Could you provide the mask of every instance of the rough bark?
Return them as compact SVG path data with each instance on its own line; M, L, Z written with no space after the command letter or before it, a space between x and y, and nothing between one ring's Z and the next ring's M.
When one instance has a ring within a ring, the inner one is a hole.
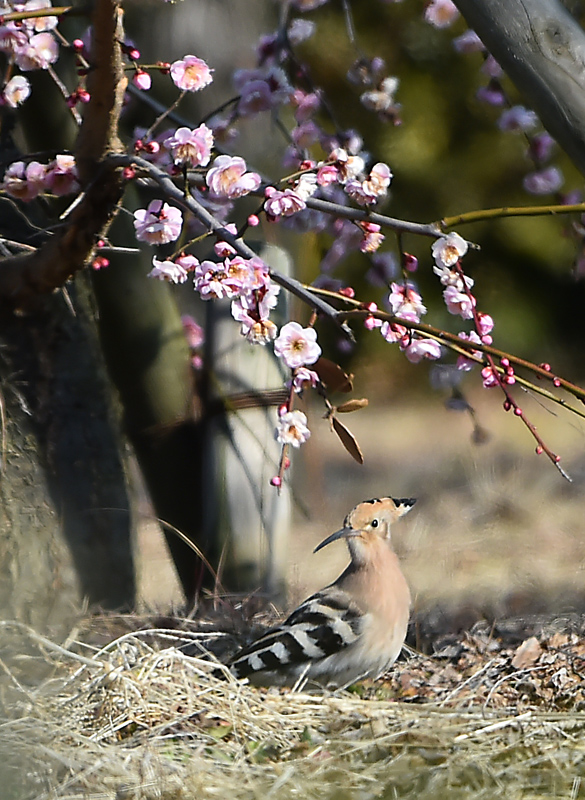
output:
M34 317L15 317L3 321L0 354L0 375L2 383L2 471L0 483L0 608L3 614L42 628L71 618L84 597L92 606L126 610L133 606L135 588L129 532L129 508L125 490L125 479L108 398L108 389L86 300L72 286L70 293L76 312L75 317L61 293L53 295Z
M470 26L480 37L486 46L540 117L544 125L569 156L580 171L585 175L585 32L558 0L454 0Z

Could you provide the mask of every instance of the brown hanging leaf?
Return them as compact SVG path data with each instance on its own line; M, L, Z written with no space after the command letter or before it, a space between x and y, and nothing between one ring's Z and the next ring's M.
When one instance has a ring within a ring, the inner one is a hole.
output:
M353 375L349 375L338 365L328 359L321 357L317 361L311 368L318 373L321 382L325 385L329 392L342 392L347 393L353 390L353 382L352 384Z
M352 399L336 407L336 411L340 413L350 413L361 409L367 406L369 402L367 398L363 398L359 399Z
M364 463L363 455L357 441L353 435L336 417L332 415L330 421L333 429L338 436L341 442L350 455L360 464Z

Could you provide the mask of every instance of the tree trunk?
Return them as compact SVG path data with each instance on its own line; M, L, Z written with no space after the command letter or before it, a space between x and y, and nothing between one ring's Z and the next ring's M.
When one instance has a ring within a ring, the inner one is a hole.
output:
M3 416L2 437L2 477L0 481L0 606L2 613L38 627L63 623L77 611L83 598L93 606L112 609L131 609L134 603L135 588L130 535L131 522L118 434L82 277L67 288L76 315L69 306L62 291L51 296L34 315L3 319L0 356Z
M546 128L570 157L577 168L585 175L585 32L558 0L454 0L467 21L540 117Z

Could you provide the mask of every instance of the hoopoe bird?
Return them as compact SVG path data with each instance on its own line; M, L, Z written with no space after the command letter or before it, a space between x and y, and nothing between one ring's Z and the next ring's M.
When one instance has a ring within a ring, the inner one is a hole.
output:
M395 499L388 497L361 502L347 515L341 529L327 537L315 548L314 553L338 539L345 539L351 556L351 562L337 580L304 601L284 622L269 630L237 653L227 665L236 678L247 678L256 685L280 685L301 688L308 681L339 688L347 686L363 678L379 676L396 660L404 643L409 619L411 598L409 588L391 544L390 531L391 524L410 510L415 503L415 499Z

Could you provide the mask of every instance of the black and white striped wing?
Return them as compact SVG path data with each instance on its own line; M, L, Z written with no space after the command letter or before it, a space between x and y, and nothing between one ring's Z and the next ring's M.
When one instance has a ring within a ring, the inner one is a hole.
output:
M236 654L230 665L231 672L238 678L250 677L257 673L271 673L294 676L302 666L310 662L317 663L343 651L359 638L362 627L363 614L345 592L330 588L312 596L305 601L281 624L269 630L256 640Z

